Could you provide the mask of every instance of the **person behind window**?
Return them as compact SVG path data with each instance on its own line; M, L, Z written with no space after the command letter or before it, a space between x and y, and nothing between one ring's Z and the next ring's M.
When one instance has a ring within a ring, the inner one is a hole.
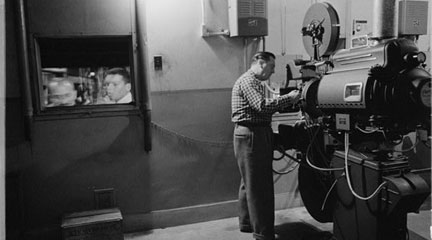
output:
M46 107L67 106L73 106L76 104L77 92L74 87L74 85L72 82L65 78L53 78L48 84L48 103Z
M122 68L114 68L109 70L105 73L104 82L106 89L108 99L106 103L128 103L132 102L131 85L131 81L130 76L128 71Z
M87 105L91 103L89 97L87 84L86 84L81 83L77 85L77 99L76 101L78 105Z
M239 78L235 83L232 90L232 120L235 124L233 146L234 144L234 152L238 165L241 176L241 180L239 190L239 217L240 231L252 233L255 239L266 240L275 240L274 223L274 192L272 167L273 153L273 132L271 127L272 115L276 112L292 106L298 102L300 98L300 94L298 90L291 91L291 92L273 99L266 99L265 94L265 90L262 82L268 80L274 72L275 64L275 55L269 52L259 52L254 55L250 69Z

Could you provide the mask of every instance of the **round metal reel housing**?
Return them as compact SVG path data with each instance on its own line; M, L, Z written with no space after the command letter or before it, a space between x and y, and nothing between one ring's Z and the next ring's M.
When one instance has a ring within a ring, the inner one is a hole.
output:
M338 44L340 28L339 25L339 18L336 11L330 4L326 3L314 3L307 11L303 23L303 27L307 27L309 24L313 24L318 25L320 22L325 31L322 34L322 42L320 42L319 51L319 57L326 55L331 55L336 49ZM303 37L303 43L306 50L308 54L312 57L314 57L314 45L312 36L307 35Z

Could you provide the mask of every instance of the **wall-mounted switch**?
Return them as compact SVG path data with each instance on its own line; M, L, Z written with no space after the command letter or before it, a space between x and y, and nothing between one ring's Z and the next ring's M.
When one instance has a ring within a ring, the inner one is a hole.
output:
M162 70L162 56L158 55L156 56L154 56L154 68L156 71L161 70Z

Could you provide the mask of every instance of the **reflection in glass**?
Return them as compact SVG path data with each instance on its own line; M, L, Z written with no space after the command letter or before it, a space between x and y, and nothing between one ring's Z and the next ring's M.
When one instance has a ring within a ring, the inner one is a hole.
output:
M115 38L42 38L38 39L38 45L40 50L41 72L42 76L40 84L41 88L41 102L43 107L62 107L90 105L115 104L128 104L134 101L130 71L130 39L127 37L117 37Z
M128 71L122 68L113 68L105 72L104 82L104 86L107 96L103 98L107 101L115 103L128 103L132 102L131 86L130 75Z
M132 102L131 84L128 67L115 68L101 67L96 68L43 68L42 73L44 96L44 107L92 105L105 104L128 103ZM112 69L121 69L123 75L116 73L107 75ZM127 79L122 76L127 74Z

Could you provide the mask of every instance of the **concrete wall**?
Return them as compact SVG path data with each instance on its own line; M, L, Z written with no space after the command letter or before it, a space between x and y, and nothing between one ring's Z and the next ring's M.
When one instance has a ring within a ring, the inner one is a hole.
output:
M255 51L263 49L263 41L258 38L250 38L246 40L239 37L232 38L225 36L202 37L202 25L208 28L210 32L228 28L228 17L227 11L228 1L200 0L183 1L167 0L160 1L150 0L147 4L147 32L149 59L150 83L152 91L170 91L196 89L231 88L236 78L249 67L249 59ZM300 56L305 53L302 45L300 32L304 14L311 3L308 1L268 1L269 15L269 35L266 39L265 49L276 53L278 60L278 70L272 78L280 80L285 78L285 67L287 55L292 56ZM158 55L163 57L163 71L155 71L153 65L153 57ZM282 34L287 43L281 44Z
M153 115L153 148L151 152L144 152L144 134L142 120L139 116L113 116L94 118L85 116L56 119L36 118L32 125L31 140L27 139L23 128L24 122L22 113L20 68L18 58L15 32L16 28L13 1L7 1L7 95L7 135L8 228L11 236L24 234L26 238L43 236L57 238L61 216L65 213L94 209L94 190L113 188L116 204L123 213L126 231L171 225L236 215L236 204L239 176L232 149L232 124L230 120L230 89L234 81L245 69L243 59L246 48L248 56L259 47L257 39L245 48L243 40L220 37L204 39L200 36L201 22L201 6L199 1L185 3L190 7L180 8L177 0L160 5L159 1L147 1L148 28L147 35L150 55L163 55L165 73L151 72ZM300 202L295 183L296 173L275 179L279 208L298 206ZM164 21L158 21L166 12L174 25L162 25ZM40 29L37 25L33 24L33 29ZM161 82L160 88L155 81Z

